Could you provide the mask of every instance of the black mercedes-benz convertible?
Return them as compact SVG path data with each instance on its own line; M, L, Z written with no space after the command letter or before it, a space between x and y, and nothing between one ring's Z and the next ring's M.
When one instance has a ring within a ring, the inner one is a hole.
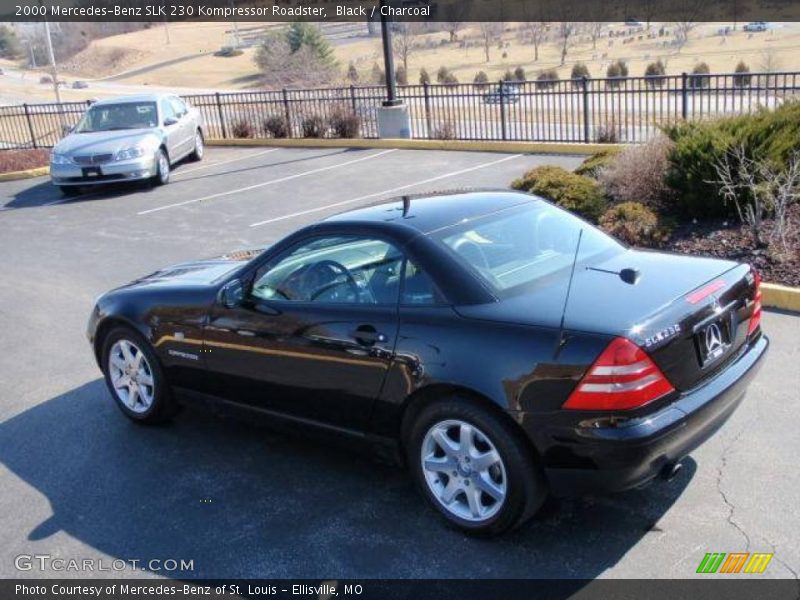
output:
M760 331L761 299L759 275L749 266L727 261L633 250L571 214L539 198L512 192L474 192L401 199L344 213L302 229L269 248L168 267L100 296L89 321L88 336L115 402L129 418L146 423L169 419L181 404L193 403L363 443L366 449L404 461L427 499L449 522L471 532L493 534L522 523L536 512L549 492L556 495L628 488L677 473L682 459L717 430L736 409L767 350L769 341Z

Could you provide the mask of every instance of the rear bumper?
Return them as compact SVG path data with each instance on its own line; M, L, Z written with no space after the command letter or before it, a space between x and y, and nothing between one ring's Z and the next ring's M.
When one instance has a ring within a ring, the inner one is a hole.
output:
M665 468L684 458L713 435L727 420L743 399L747 387L758 371L768 350L769 340L762 334L755 342L749 343L736 359L714 378L684 394L677 400L655 413L612 426L590 426L585 420L570 427L558 426L549 429L550 449L545 457L545 470L554 495L572 495L590 492L618 491L640 486L657 477Z

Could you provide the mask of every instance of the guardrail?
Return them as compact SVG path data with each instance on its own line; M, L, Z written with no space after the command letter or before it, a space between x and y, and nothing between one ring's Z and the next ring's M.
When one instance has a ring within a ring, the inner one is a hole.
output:
M440 139L599 143L608 142L633 143L648 140L664 125L681 120L694 120L748 113L764 108L773 108L790 99L800 96L800 72L759 73L685 74L670 76L605 78L412 85L398 86L398 95L409 105L412 137L419 139ZM285 137L298 138L310 135L336 137L336 131L328 125L335 114L357 115L360 137L377 138L377 109L385 98L383 85L311 89L201 94L184 97L204 115L208 137L226 139L238 137L272 137L265 122L276 117L286 122ZM51 147L61 137L64 126L74 125L88 106L87 101L56 104L26 104L0 107L0 148ZM323 127L304 127L313 119Z

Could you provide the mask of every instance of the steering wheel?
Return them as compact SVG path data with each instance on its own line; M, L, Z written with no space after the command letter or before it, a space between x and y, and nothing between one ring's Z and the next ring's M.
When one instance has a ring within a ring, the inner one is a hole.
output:
M490 266L487 258L483 250L478 243L466 238L460 238L453 246L453 250L472 263L476 266L481 266L488 270Z
M332 260L323 260L314 264L303 274L302 283L303 287L308 286L314 288L318 286L312 278L316 279L327 274L335 278L340 275L344 275L348 287L358 299L360 289L351 272L342 264ZM341 285L341 282L333 281L316 289L310 296L308 300L313 301L331 288Z

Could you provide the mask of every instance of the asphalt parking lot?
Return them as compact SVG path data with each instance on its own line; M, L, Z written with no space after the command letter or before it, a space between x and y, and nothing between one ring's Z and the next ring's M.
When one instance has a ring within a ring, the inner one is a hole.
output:
M146 428L129 423L112 404L84 336L85 324L95 297L108 289L172 263L270 243L298 227L338 211L404 193L471 187L504 187L524 170L540 163L576 167L579 157L392 150L210 148L204 162L177 166L169 186L109 188L66 201L45 177L0 184L0 547L0 577L82 576L73 572L17 571L14 558L22 553L67 558L194 560L194 570L174 574L181 577L338 577L691 578L706 552L775 552L764 577L795 577L800 570L800 489L797 484L800 317L768 311L762 325L772 341L771 353L747 398L723 430L690 457L678 479L618 495L551 502L532 523L498 540L476 540L444 527L401 470L339 449L186 410L169 426ZM155 573L129 571L122 575L149 576Z

